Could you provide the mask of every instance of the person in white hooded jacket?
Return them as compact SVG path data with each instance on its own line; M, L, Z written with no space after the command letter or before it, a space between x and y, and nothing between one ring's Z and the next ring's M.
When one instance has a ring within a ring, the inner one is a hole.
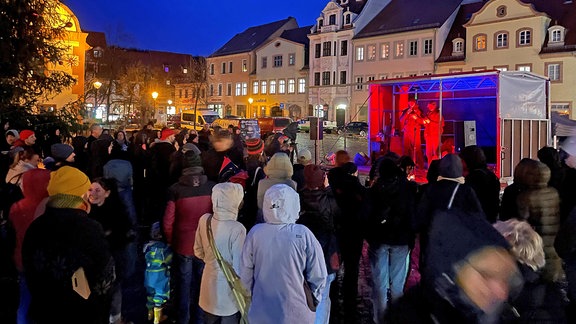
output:
M296 191L286 184L276 184L269 188L265 194L263 204L263 214L265 223L258 224L252 228L246 239L242 253L240 276L245 287L251 291L252 301L248 314L248 320L250 324L269 323L315 323L315 313L308 307L304 285L308 285L313 296L318 301L322 299L321 293L325 285L327 271L321 246L311 231L303 225L295 224L299 216L300 206L299 197Z
M210 244L207 231L207 221L211 214L205 214L200 219L195 238L194 251L195 256L206 262L201 281L199 305L204 312L204 319L206 324L213 323L238 323L240 319L240 314L232 292L226 278L219 265ZM244 194L242 185L234 183L221 183L214 186L212 190L212 201L214 214L211 220L211 226L215 243L223 259L231 264L237 273L239 274L241 253L246 235L246 231L243 225L237 221L238 213Z

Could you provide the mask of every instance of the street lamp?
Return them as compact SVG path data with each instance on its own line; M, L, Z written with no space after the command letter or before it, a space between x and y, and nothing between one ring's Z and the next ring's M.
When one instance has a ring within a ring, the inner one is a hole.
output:
M93 86L95 90L94 103L93 112L93 116L95 116L96 111L97 107L97 103L98 91L102 85L102 83L98 81L94 81L96 82L93 82Z
M168 105L168 106L165 112L165 120L166 118L165 122L167 125L168 121L168 117L169 111L173 110L172 109L172 105L173 101L170 99L167 101Z
M154 108L153 113L152 115L154 116L156 112L156 99L157 99L159 94L157 93L159 92L153 91L151 95L154 101L153 108Z
M248 116L251 116L252 110L252 108L253 98L249 97L251 98L248 98L249 106L250 104L249 108L249 112Z

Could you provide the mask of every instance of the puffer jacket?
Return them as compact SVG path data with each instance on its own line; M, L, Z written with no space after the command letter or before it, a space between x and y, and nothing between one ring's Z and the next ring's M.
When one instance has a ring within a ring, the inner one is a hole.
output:
M536 232L541 236L543 240L546 263L543 274L545 279L553 281L557 281L562 277L563 273L561 265L561 261L554 248L554 241L560 226L560 200L557 190L548 186L550 175L550 170L545 164L535 161L538 163L532 163L525 176L525 184L527 189L519 194L517 200L519 218L525 220L534 227Z

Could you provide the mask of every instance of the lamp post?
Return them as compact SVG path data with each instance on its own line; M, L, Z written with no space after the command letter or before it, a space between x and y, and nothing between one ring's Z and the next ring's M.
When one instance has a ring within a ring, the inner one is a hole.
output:
M152 115L154 116L156 112L156 99L157 99L159 94L157 93L159 92L154 91L151 95L154 101L153 106L153 113Z
M252 108L253 98L249 97L251 98L248 98L249 106L249 111L248 116L249 118L252 114Z
M165 112L165 123L168 124L168 111L172 109L172 105L173 101L170 99L167 101L168 105L168 106Z
M95 116L96 111L98 104L97 106L97 102L98 92L99 90L102 85L102 83L98 81L94 81L96 82L93 82L93 86L95 90L93 113L92 116Z

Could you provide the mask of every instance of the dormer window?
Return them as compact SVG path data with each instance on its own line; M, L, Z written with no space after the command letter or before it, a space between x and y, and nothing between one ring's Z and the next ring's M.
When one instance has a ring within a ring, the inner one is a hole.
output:
M565 28L559 25L551 27L548 29L549 33L549 45L558 46L560 46L564 45Z
M345 24L347 25L351 24L351 14L346 14L345 17Z
M336 16L337 15L333 14L329 16L329 25L336 25Z
M318 28L322 28L323 26L323 19L319 19L318 22Z
M459 56L464 54L464 40L461 38L457 38L452 41L453 45L453 50L452 55L455 56Z

